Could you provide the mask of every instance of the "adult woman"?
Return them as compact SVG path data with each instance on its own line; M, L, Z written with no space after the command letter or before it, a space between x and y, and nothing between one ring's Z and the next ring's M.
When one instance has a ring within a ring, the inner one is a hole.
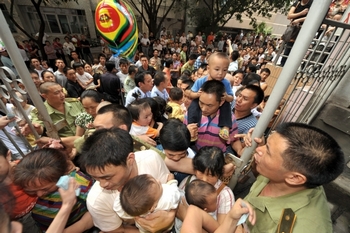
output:
M51 67L55 67L55 60L57 59L56 52L55 48L54 47L50 42L51 41L46 40L45 43L44 49L49 61L49 63Z
M42 72L42 78L43 82L56 82L56 78L52 72L48 70L46 70Z
M14 183L20 187L29 195L38 197L37 201L32 211L32 216L40 228L45 231L49 226L59 211L62 205L62 201L56 185L61 176L68 175L76 180L80 186L80 193L77 198L77 201L72 209L67 225L75 224L78 220L85 224L77 225L72 225L71 227L74 232L82 232L92 227L92 223L90 221L86 206L86 200L87 194L92 185L92 179L77 169L74 165L62 151L50 148L44 148L31 152L19 162L14 171Z
M180 75L181 62L180 62L178 54L175 51L172 56L173 63L173 67L170 71L171 77L171 83L173 87L177 86L177 81Z
M292 21L291 22L292 24L297 25L302 25L305 20L309 10L313 2L313 0L298 0L296 1L295 1L288 13L287 18ZM292 41L287 42L285 47L284 54L284 55L281 60L281 66L283 67L292 48L294 44L294 40L290 40Z

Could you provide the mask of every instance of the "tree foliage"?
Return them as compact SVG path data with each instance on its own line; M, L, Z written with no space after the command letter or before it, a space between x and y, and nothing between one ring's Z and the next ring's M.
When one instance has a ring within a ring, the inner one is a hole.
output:
M266 17L271 17L271 13L278 11L284 13L288 10L291 2L290 0L221 0L197 0L197 5L192 7L189 12L190 16L195 22L199 31L200 30L207 32L212 31L216 31L223 27L231 18L234 18L242 23L242 17L247 16L252 21L249 23L255 27L257 26L257 20L255 17L255 15Z
M174 9L175 3L181 2L178 0L126 0L127 3L141 15L143 21L146 25L149 30L149 32L153 32L155 36L160 31L163 23L166 18L171 10ZM158 17L160 17L159 21Z
M34 40L38 45L40 49L42 54L44 54L45 53L44 48L42 44L42 39L44 35L45 29L45 23L44 18L41 12L40 8L42 5L48 5L50 4L59 5L63 3L72 2L76 2L78 5L78 0L30 0L37 13L40 20L40 26L38 30L39 34L37 38L34 37L16 21L14 17L14 13L13 9L14 9L15 0L11 0L10 10L9 15L10 20L12 21L17 28L29 38Z
M261 23L256 25L256 27L254 27L255 32L258 34L262 33L265 36L272 33L273 29L271 26L267 26L265 22L261 22Z

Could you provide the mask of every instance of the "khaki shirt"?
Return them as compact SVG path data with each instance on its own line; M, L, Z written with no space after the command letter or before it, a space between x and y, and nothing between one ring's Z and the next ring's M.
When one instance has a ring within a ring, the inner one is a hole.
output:
M47 111L50 116L53 123L54 124L64 119L63 124L64 127L59 129L57 134L61 137L75 136L76 132L75 118L82 112L84 112L83 106L82 105L78 99L72 98L66 98L66 100L64 104L65 106L65 113L63 113L55 109L47 103L47 101L44 102L45 108L46 106ZM37 109L36 108L32 110L31 115L32 119L32 123L38 123L44 127L44 124L39 115L39 113Z

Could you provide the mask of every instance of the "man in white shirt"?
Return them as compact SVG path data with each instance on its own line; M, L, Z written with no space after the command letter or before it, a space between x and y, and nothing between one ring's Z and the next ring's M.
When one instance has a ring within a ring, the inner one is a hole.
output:
M146 33L143 33L143 36L140 42L141 42L142 50L144 54L148 57L150 55L148 54L149 52L150 41L149 38L148 38Z
M67 78L64 73L65 64L63 60L61 59L56 59L55 66L57 67L57 71L54 72L54 74L56 78L56 82L62 86L62 87L66 87L67 82Z
M93 220L94 225L104 232L117 232L121 231L125 232L138 230L134 226L123 224L123 220L114 212L113 208L114 200L119 194L126 182L137 175L145 174L149 174L162 183L166 183L168 177L169 171L160 155L153 150L149 150L134 152L133 140L129 133L125 130L120 128L113 128L111 129L99 129L86 139L81 151L80 163L81 167L85 168L88 174L92 176L96 181L90 191L87 198L87 206ZM158 217L150 221L157 221L155 225L157 229L148 229L153 232L165 229L173 223L175 215L175 210L171 211L162 211L153 214ZM142 221L137 222L144 227L148 228L142 224Z
M186 43L187 41L185 34L186 33L182 33L182 35L179 39L179 41L181 45Z
M166 77L163 72L158 72L154 77L154 86L152 89L151 93L151 97L156 97L158 96L165 100L167 102L169 98L169 95L166 89L168 81Z

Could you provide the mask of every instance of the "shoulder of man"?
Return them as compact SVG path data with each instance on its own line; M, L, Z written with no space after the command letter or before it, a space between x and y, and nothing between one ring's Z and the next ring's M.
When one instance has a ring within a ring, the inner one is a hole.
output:
M77 98L67 97L69 98L65 98L65 101L69 103L80 103L80 100Z

